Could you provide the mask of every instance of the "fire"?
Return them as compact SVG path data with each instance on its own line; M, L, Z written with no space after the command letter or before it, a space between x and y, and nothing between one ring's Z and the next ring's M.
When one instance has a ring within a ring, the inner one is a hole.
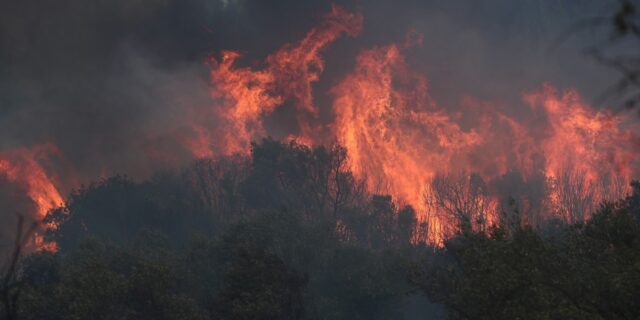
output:
M320 26L309 31L303 39L294 45L286 45L265 59L264 68L259 71L244 67L236 67L236 62L240 57L239 52L229 51L223 52L219 61L211 57L210 61L211 69L212 97L219 103L215 111L217 116L225 121L227 125L214 132L199 130L197 137L188 142L188 147L195 156L227 155L247 152L253 139L266 134L262 122L262 117L272 112L285 102L293 103L297 111L299 131L298 138L310 140L314 129L307 121L308 117L314 118L317 114L317 110L313 103L312 84L317 81L324 68L324 62L319 53L344 33L353 36L358 34L362 25L362 16L348 12L341 7L333 6L331 11L324 18Z
M636 172L632 166L639 152L633 147L635 138L632 128L625 128L624 117L597 111L583 102L573 89L559 96L551 85L547 85L539 92L525 95L524 99L535 111L541 108L545 127L540 135L540 124L514 119L501 113L490 104L484 105L468 100L467 112L478 116L473 126L464 131L453 113L448 113L429 97L426 79L408 69L399 46L393 45L364 51L358 57L355 69L332 91L335 97L333 108L336 115L334 130L337 139L349 152L352 168L355 174L366 179L370 191L386 193L415 207L431 225L432 241L439 241L450 233L452 216L461 215L473 221L496 222L500 194L490 188L493 181L511 172L518 172L524 183L541 173L548 181L547 210L554 212L569 222L583 221L602 200L617 200L628 191L628 184ZM478 182L482 187L473 186L474 173Z
M427 78L411 69L403 56L410 47L422 43L422 38L414 32L401 44L391 44L364 50L357 56L355 67L330 90L334 120L328 127L319 123L312 87L319 79L325 66L320 53L342 34L356 36L362 27L362 17L335 6L318 27L310 30L301 41L285 46L265 59L263 68L258 70L235 66L241 54L231 51L223 52L220 60L210 59L212 95L217 102L216 114L227 122L219 131L204 131L188 145L195 155L227 155L235 153L248 154L251 140L268 135L263 124L264 117L287 103L295 105L298 130L289 136L309 145L327 143L318 138L321 130L328 128L332 137L348 151L350 166L356 176L365 181L370 192L390 194L398 202L412 205L430 225L431 240L436 242L451 234L454 215L465 216L475 228L498 222L498 211L505 210L504 192L512 192L507 183L510 179L535 190L530 196L514 195L524 211L552 212L570 222L584 220L600 201L618 199L628 192L627 184L638 173L634 160L638 157L635 130L623 116L599 111L585 104L574 89L560 94L549 84L541 90L523 95L523 101L534 119L509 116L491 103L466 98L457 113L441 106L430 97Z
M448 171L463 151L482 142L482 138L473 130L466 132L447 114L432 101L427 92L427 82L425 78L409 71L397 44L365 51L357 59L356 69L331 91L335 98L333 106L336 117L334 126L337 141L347 149L350 156L351 168L357 176L366 177L369 189L374 192L389 193L422 211L426 210L423 196L429 181L439 172Z
M546 156L545 173L552 181L552 190L551 199L557 211L569 221L575 222L575 217L568 216L572 206L592 206L605 200L613 201L629 191L629 183L637 172L634 165L638 156L636 145L637 137L633 134L638 126L630 124L622 115L614 115L609 112L599 111L585 104L575 90L568 90L560 95L551 85L545 85L541 92L527 94L523 97L532 108L543 108L548 125L548 136L539 143L540 151ZM580 208L588 215L588 208ZM565 190L570 186L574 190ZM565 194L572 191L573 195ZM587 217L577 217L583 219Z
M439 242L451 235L462 221L465 227L480 230L503 219L499 212L508 210L505 197L513 197L525 216L524 223L537 224L535 218L550 212L571 223L585 220L600 201L618 199L628 192L628 184L638 173L637 127L622 114L614 114L597 110L584 102L574 89L560 93L548 83L541 90L523 94L522 105L510 106L510 114L495 103L465 98L460 105L443 107L430 96L428 79L411 68L404 56L413 46L422 44L422 37L414 31L400 44L394 43L362 50L355 59L354 67L337 80L328 94L332 101L329 106L316 106L313 87L319 80L325 68L323 52L342 35L356 37L362 29L363 17L334 5L316 28L312 28L300 41L285 45L264 59L258 67L239 67L240 53L227 50L207 62L210 69L210 91L214 104L207 108L186 110L187 118L193 119L191 127L178 134L183 145L196 158L249 153L252 140L268 136L263 119L284 105L293 106L297 128L288 136L308 146L337 142L347 150L349 165L355 176L363 181L370 192L392 195L396 202L413 206L423 221L429 223L430 241ZM41 165L46 155L60 153L53 145L41 145L31 148L21 148L0 152L0 173L5 179L22 187L37 209L34 215L41 219L52 209L64 203L55 182ZM332 108L331 124L319 117L319 107Z
M36 221L41 221L50 210L62 206L64 201L56 185L41 165L39 161L44 161L47 156L59 154L59 150L54 146L49 144L35 146L31 148L19 148L2 151L0 151L0 176L10 182L18 185L25 190L26 194L31 200L35 206L35 212L22 213L35 217ZM55 246L50 246L43 241L41 235L36 234L34 240L37 247L41 249L50 249L55 250ZM47 228L55 226L44 226Z
M623 130L623 118L607 112L600 112L585 104L574 90L568 90L560 96L552 86L546 85L541 92L525 95L525 99L533 108L542 107L547 115L550 132L549 137L542 142L541 147L547 158L546 174L550 176L554 176L568 168L584 172L586 180L596 181L607 177L602 175L631 177L632 171L631 165L638 153L632 148L634 136L628 131ZM573 151L567 154L567 150Z

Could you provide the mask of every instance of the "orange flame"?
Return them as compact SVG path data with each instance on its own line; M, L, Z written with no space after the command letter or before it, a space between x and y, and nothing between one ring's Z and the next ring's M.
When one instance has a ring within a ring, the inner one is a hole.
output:
M336 115L335 132L338 142L346 147L350 156L352 169L356 175L367 176L369 189L378 192L388 192L420 209L424 209L422 198L427 182L437 173L450 166L460 152L473 145L480 144L483 138L474 131L465 132L441 109L428 96L426 79L409 71L399 49L395 44L386 47L365 51L358 57L355 71L344 79L333 91L335 98L333 109Z
M358 55L354 69L332 88L334 121L329 127L332 137L347 149L351 168L356 176L364 180L370 192L392 194L397 202L413 205L434 232L451 229L452 220L442 214L443 206L452 205L449 211L469 207L483 212L469 213L485 223L497 223L503 200L494 183L505 177L518 177L523 184L543 184L544 202L537 199L519 199L527 210L551 211L570 221L585 219L600 201L617 199L629 191L626 185L637 172L636 128L630 126L623 116L600 112L585 104L573 89L560 95L548 84L539 92L525 94L523 99L534 119L508 116L491 103L465 98L459 113L440 106L429 96L427 79L407 66L403 53L409 47L423 44L422 36L411 30L402 45L392 44L363 51ZM289 135L307 145L326 144L319 133L327 126L319 125L312 87L326 67L320 53L342 34L356 36L362 27L362 18L335 5L319 26L310 30L300 42L286 45L266 58L262 70L235 66L241 54L231 51L223 52L220 60L210 59L212 96L219 103L210 110L226 123L214 131L195 127L196 137L184 143L196 157L249 153L251 140L268 135L262 120L284 104L293 104L299 132ZM454 189L468 194L452 199L441 198ZM429 236L432 241L441 241L444 234Z
M466 131L456 122L455 114L448 114L429 97L425 78L408 70L398 45L389 46L365 51L358 57L355 70L334 88L335 134L338 140L349 152L352 168L357 176L366 178L371 191L393 194L397 200L407 202L425 214L435 233L452 222L442 219L441 208L433 208L421 197L432 192L430 184L435 175L462 172L477 173L488 182L510 171L519 171L525 181L541 171L549 180L549 206L569 222L584 220L601 201L618 199L629 191L627 186L635 172L633 165L639 154L633 143L637 140L630 127L626 129L623 117L597 111L583 103L575 91L569 90L559 98L549 84L541 92L526 95L524 100L533 107L542 106L546 125L542 137L537 133L539 124L520 122L503 114L489 106L467 101L476 110L466 110L471 113L479 113L474 126ZM482 203L484 221L495 222L497 195L493 196L493 205L486 202L490 199L477 196L475 204ZM457 207L469 200L458 194L455 198ZM430 240L437 241L442 240L436 233ZM459 188L458 193L470 192ZM535 158L541 155L542 161Z
M59 155L59 151L54 145L48 144L35 146L31 148L18 148L4 151L0 151L0 177L4 177L8 181L19 185L25 190L27 195L35 205L36 212L29 212L28 214L36 217L40 222L50 210L62 206L64 201L58 189L55 184L41 165L39 161L43 161L48 155ZM36 247L40 249L51 250L55 250L55 244L45 244L40 234L36 234L34 240ZM44 226L47 228L56 226Z
M320 26L309 31L301 41L294 45L286 45L276 52L266 58L264 67L261 71L248 68L238 68L234 65L241 54L231 51L223 52L220 62L212 58L210 62L211 68L212 97L221 104L216 108L218 116L227 122L226 126L214 132L198 129L198 136L187 143L187 147L198 157L223 154L246 153L249 149L251 141L257 137L265 135L262 118L272 112L279 106L286 102L292 102L298 111L299 138L308 140L313 134L313 129L306 120L307 116L316 117L317 110L313 103L312 84L317 81L324 68L324 62L320 55L322 50L344 33L354 37L360 32L363 17L348 12L339 6L333 6L331 12L325 16Z
M585 216L580 218L586 218L597 204L603 201L615 201L622 195L629 192L629 183L637 172L636 159L638 159L637 138L634 133L637 129L637 125L631 125L623 115L614 115L610 112L598 111L584 103L575 90L568 90L559 96L553 86L546 84L541 92L526 94L523 99L533 108L543 108L548 124L548 136L538 144L546 159L545 174L553 181L551 199L559 214L566 216L568 210L567 205L575 206L578 199L567 199L563 189L567 183L582 190L573 190L586 203ZM570 222L575 219L567 218Z
M178 134L183 144L196 158L249 153L252 140L266 136L264 118L285 104L292 105L296 116L297 131L289 136L307 145L326 144L324 128L330 130L331 137L347 149L350 168L357 177L364 180L370 193L391 194L398 203L412 205L429 225L429 240L438 243L454 232L456 220L465 217L473 228L499 222L503 196L496 186L502 178L516 176L521 184L543 182L543 201L520 199L533 210L555 213L569 223L586 220L600 201L618 199L629 192L628 182L638 174L638 128L622 114L617 115L597 110L584 102L574 89L559 93L550 85L545 85L540 91L524 94L522 99L529 107L518 111L529 112L532 117L509 116L492 103L465 98L457 113L441 106L430 96L427 78L411 69L404 57L405 51L424 42L421 35L412 30L402 44L391 44L362 51L357 57L355 67L331 89L333 121L328 127L320 124L312 88L325 69L322 52L343 34L354 37L362 30L363 17L334 5L318 27L311 29L301 41L284 46L265 58L260 68L238 67L240 53L225 50L218 59L210 58L211 95L216 104L205 110L187 110L194 124ZM35 206L34 216L41 219L52 209L64 204L55 182L41 165L48 154L60 155L57 147L47 144L28 148L19 148L0 152L0 176L22 187ZM215 128L206 122L217 121Z

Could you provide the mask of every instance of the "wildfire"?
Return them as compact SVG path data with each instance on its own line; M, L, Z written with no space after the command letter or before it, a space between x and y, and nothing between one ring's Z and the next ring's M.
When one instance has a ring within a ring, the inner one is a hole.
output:
M490 185L511 172L518 172L524 184L541 174L548 180L544 192L548 192L544 210L554 212L569 222L583 221L602 200L617 200L629 191L627 186L636 172L632 166L639 150L633 148L635 137L631 128L626 128L623 117L597 111L583 103L575 91L571 89L559 96L551 85L547 85L539 92L525 95L524 100L535 110L541 108L544 125L541 132L540 123L529 123L509 117L492 108L492 104L480 105L476 102L466 101L472 107L466 111L477 116L474 126L465 131L457 122L455 113L449 114L429 97L425 78L407 68L399 46L393 45L364 51L359 55L355 69L332 91L335 97L333 108L336 115L334 130L337 139L349 152L352 169L356 175L366 178L370 191L387 193L414 206L431 225L432 241L438 241L450 234L452 216L487 223L495 222L501 195ZM532 199L517 199L529 203Z
M586 216L577 218L584 219L589 215L588 207L605 200L614 201L624 194L629 192L629 183L637 172L634 166L639 153L635 147L637 138L633 133L637 127L626 122L624 117L614 115L609 112L600 112L585 104L575 90L569 90L559 95L551 85L545 85L540 92L525 95L524 98L532 108L542 108L545 114L548 126L548 136L537 144L545 156L545 173L552 181L551 198L556 210L569 221L574 222L576 217L572 217L570 211L584 210ZM578 190L565 190L570 187Z
M48 144L34 146L31 148L19 148L2 151L0 151L0 176L10 182L18 185L25 190L26 194L35 206L35 212L31 212L23 213L34 217L36 221L41 221L50 210L62 206L64 202L63 198L55 184L41 165L39 161L43 161L49 155L55 155L60 153L55 146ZM55 250L55 246L49 246L45 244L41 236L36 234L34 240L37 247L41 249L46 249ZM44 226L48 228L52 226Z
M331 91L334 120L328 127L336 141L345 147L349 155L349 163L355 175L364 180L370 192L392 194L396 201L413 205L431 225L431 240L438 241L449 232L452 214L468 215L472 224L497 222L496 212L504 209L504 194L500 193L510 179L539 190L537 196L514 194L523 210L552 211L570 221L586 218L599 201L619 198L628 191L626 186L637 171L633 164L639 153L633 146L635 136L623 117L598 111L584 103L573 89L560 94L548 84L541 91L523 95L523 102L528 105L537 122L505 115L492 104L466 99L461 113L438 105L429 95L427 78L409 68L404 57L405 51L422 40L412 32L402 45L391 44L362 51L357 57L355 66ZM285 46L265 59L264 68L257 70L234 66L241 54L231 51L223 52L220 60L210 60L212 95L218 101L217 114L229 123L212 135L219 137L216 144L209 136L190 146L195 154L217 154L248 153L251 140L267 135L263 123L264 117L286 103L294 103L299 132L290 135L309 145L322 144L317 134L323 127L315 117L318 110L314 103L312 86L319 78L324 68L321 52L342 33L355 37L362 27L362 17L335 6L318 27L313 29L299 42ZM574 211L582 211L582 217L571 217ZM474 117L464 125L461 117Z
M310 141L315 130L307 120L308 117L314 118L317 114L317 110L313 103L312 84L317 81L324 68L324 62L319 53L344 33L353 36L358 34L362 25L362 16L348 12L341 7L333 6L331 11L324 18L319 27L311 29L300 42L293 45L286 45L265 59L264 69L239 68L235 66L240 54L233 51L222 52L220 61L210 58L212 91L212 97L220 104L214 109L216 116L226 121L226 125L214 132L199 130L197 137L188 142L188 147L195 156L227 155L248 152L252 139L266 135L261 119L286 102L293 103L297 111L299 133L295 136Z
M463 150L480 143L483 139L473 130L466 132L432 101L427 92L427 83L425 78L408 70L403 57L397 44L365 51L358 57L355 70L331 91L335 97L333 108L336 115L335 132L338 142L348 150L351 162L351 167L355 174L362 177L366 174L369 190L376 192L389 193L421 210L425 209L422 199L428 181L438 172L450 167Z
M318 118L319 108L314 103L313 85L319 81L326 66L321 53L343 34L354 37L362 30L363 17L334 5L316 28L312 28L300 41L285 45L269 56L256 68L238 66L241 55L234 51L223 51L218 58L209 58L211 94L215 104L203 110L186 110L194 121L192 126L179 134L182 143L196 158L249 153L251 141L268 135L263 122L265 117L284 105L293 106L297 128L288 136L303 144L316 145L337 142L347 149L349 166L356 177L363 180L371 193L391 194L398 203L412 205L429 226L431 241L438 242L450 235L460 221L467 223L467 227L479 229L503 219L497 212L509 210L506 196L515 199L526 223L537 224L535 217L551 211L570 223L585 220L600 201L618 199L628 192L628 182L638 174L637 128L623 116L599 111L583 102L575 89L560 93L548 83L540 90L523 95L523 104L518 106L527 117L508 115L493 103L466 98L458 108L442 107L430 96L428 78L409 67L405 56L411 47L422 43L422 38L414 31L400 44L391 44L362 50L355 59L355 66L339 79L329 92L333 117L328 125ZM0 151L0 176L24 189L36 208L33 214L40 220L52 209L62 205L63 199L56 185L41 164L47 155L60 153L52 144ZM331 142L320 138L330 136Z

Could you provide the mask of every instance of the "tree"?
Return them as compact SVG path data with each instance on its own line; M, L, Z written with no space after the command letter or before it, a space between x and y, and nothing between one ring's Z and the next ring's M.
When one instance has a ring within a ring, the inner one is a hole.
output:
M640 227L630 214L628 204L603 206L587 223L565 227L563 236L556 238L544 238L531 228L521 227L511 234L498 227L488 233L468 233L445 241L445 247L426 257L422 264L417 265L411 278L413 282L435 301L443 303L451 310L452 319L637 319L640 315L640 309L635 300L640 293L640 280L637 267L640 262Z
M188 167L183 171L182 176L186 189L189 191L190 201L200 207L196 209L202 210L204 214L210 217L212 226L217 226L234 221L244 215L246 210L240 189L249 169L249 164L247 160L239 157L233 157L229 158L209 159L207 158L198 160L192 165Z
M167 320L190 319L198 320L205 319L207 314L195 301L181 290L181 285L185 276L176 257L170 254L157 235L148 235L126 246L109 244L98 240L85 240L72 250L64 255L43 252L31 256L22 267L22 279L24 291L19 303L25 306L20 312L20 319L159 319Z
M495 209L495 205L489 194L488 189L482 178L476 174L468 174L463 172L459 174L440 174L435 176L429 185L425 194L425 202L428 209L436 212L444 227L450 226L454 226L453 230L442 230L444 237L456 233L467 233L473 230L485 230L487 226L487 217L492 214Z
M273 209L278 210L284 208L300 212L308 219L334 219L340 215L346 207L354 205L363 195L363 188L353 177L347 165L346 151L337 145L330 148L321 146L312 149L292 141L286 144L269 139L265 139L259 143L252 143L252 162L249 175L243 184L243 194L248 204L255 209Z
M552 210L568 224L574 224L585 220L597 204L596 200L597 194L592 182L584 180L584 172L564 171L556 178L552 177L549 182L551 191Z
M222 287L214 299L216 313L223 319L302 319L304 310L302 293L306 280L292 271L287 269L282 260L268 250L267 244L269 240L255 227L249 224L241 224L231 230L223 239L221 250L221 257L226 265L222 282Z
M2 276L0 286L0 303L2 307L1 311L5 320L13 320L18 318L19 306L19 301L23 287L18 275L18 269L20 260L22 256L25 244L33 237L35 230L39 227L39 222L34 222L27 226L24 225L24 216L18 214L14 244L11 253L1 271L0 275Z
M599 63L616 71L620 74L620 79L607 90L602 96L607 99L612 98L623 103L628 108L636 108L640 100L640 61L637 51L640 45L640 15L638 11L638 3L634 0L619 0L615 10L603 16L596 17L581 23L576 27L580 29L598 27L607 32L608 36L603 40L593 45L587 49L587 54Z

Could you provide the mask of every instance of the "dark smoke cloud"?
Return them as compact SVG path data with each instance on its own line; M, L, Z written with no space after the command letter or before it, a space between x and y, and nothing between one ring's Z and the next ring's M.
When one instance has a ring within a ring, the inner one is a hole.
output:
M0 8L0 149L50 142L57 145L83 182L117 172L143 177L158 167L188 161L190 156L171 137L186 125L189 108L207 108L211 103L207 92L208 70L203 62L207 55L225 49L236 49L246 54L241 63L252 65L284 44L301 38L331 8L329 1L195 0L100 0L30 1L3 1ZM401 41L408 30L414 29L424 35L424 45L408 51L410 65L428 75L433 96L445 106L456 106L465 94L483 100L501 101L512 114L520 112L519 95L524 91L537 89L546 80L563 87L574 86L589 96L604 88L610 81L608 70L590 62L580 51L598 36L584 32L551 49L552 42L576 22L600 13L616 3L591 0L565 2L551 1L417 1L335 1L349 9L361 12L365 19L364 32L356 39L341 38L326 51L327 70L316 87L317 103L325 120L331 118L329 89L351 68L360 49ZM287 112L278 112L266 124L276 135L285 135ZM154 155L171 154L171 161L159 161Z

